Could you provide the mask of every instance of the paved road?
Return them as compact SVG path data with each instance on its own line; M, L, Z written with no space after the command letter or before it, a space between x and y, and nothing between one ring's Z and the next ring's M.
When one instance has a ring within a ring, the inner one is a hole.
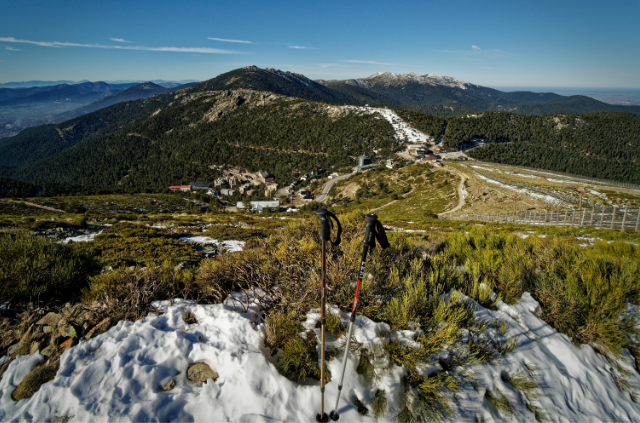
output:
M329 191L335 183L339 181L347 178L353 175L353 173L349 174L347 174L336 177L328 181L324 186L322 190L320 195L317 197L316 201L322 203L323 203L327 200Z

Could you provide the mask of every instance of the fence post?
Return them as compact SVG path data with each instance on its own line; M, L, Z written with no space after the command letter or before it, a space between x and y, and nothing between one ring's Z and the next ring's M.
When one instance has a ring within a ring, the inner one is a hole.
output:
M590 223L589 226L594 226L594 218L595 204L592 208L590 219Z
M636 210L637 214L637 218L635 227L635 231L637 232L639 227L640 221L640 209L638 209Z
M603 226L605 210L605 206L603 204L601 216L601 220L598 228L602 228Z
M575 210L572 210L571 212L572 216L570 226L572 227L574 226Z
M627 205L626 207L625 205L624 211L622 223L621 227L621 231L624 231L624 229L627 217L628 209Z
M611 221L610 225L610 229L613 229L614 225L614 221L616 212L617 206L614 205L613 208Z
M566 226L567 218L568 214L568 210L565 210L564 217L563 227L564 226Z
M580 227L583 227L584 225L584 220L586 213L586 209L584 209L583 208L582 213L580 224Z

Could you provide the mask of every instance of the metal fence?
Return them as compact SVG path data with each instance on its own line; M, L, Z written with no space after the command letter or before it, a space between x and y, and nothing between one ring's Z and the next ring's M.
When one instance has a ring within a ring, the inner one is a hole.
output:
M580 210L546 211L523 211L515 213L506 213L490 215L472 214L460 218L464 220L473 220L487 222L516 223L524 224L578 227L589 227L624 230L627 229L632 229L636 231L640 230L640 209L634 208L598 208L593 207Z

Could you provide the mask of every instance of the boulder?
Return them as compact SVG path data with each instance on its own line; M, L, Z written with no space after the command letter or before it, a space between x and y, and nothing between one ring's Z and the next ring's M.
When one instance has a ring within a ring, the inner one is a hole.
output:
M160 386L160 389L165 392L170 391L174 388L176 384L175 379L171 378L169 381L164 384Z
M202 362L193 363L188 366L187 373L187 379L193 382L205 382L209 379L211 379L215 382L219 376L217 372L213 371L207 364Z
M34 354L35 352L39 351L41 347L41 343L36 341L35 341L31 343L30 350L30 354Z

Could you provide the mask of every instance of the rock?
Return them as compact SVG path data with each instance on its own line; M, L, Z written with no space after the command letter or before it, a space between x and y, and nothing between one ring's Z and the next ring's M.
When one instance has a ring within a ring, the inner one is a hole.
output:
M40 325L56 326L62 317L58 314L51 312L50 312L42 318L35 324Z
M46 335L46 333L51 333L53 331L54 327L52 326L45 326L43 327L43 331Z
M57 336L51 336L50 341L50 345L57 346L58 346L63 342L64 338L64 337L60 335L55 335Z
M60 349L63 350L70 348L76 344L78 339L71 337L69 338L60 344Z
M40 351L40 353L44 356L48 357L52 357L57 351L57 347L54 345L49 345Z
M175 379L171 378L173 379L171 379L163 385L160 386L160 389L165 392L170 391L174 388L176 384Z
M76 329L71 325L66 325L58 329L61 336L68 337L74 337L74 338L78 336L77 333Z
M104 319L88 332L85 336L85 340L89 340L93 335L97 333L101 333L105 331L109 325L110 319L109 317L108 317Z
M66 423L74 417L76 416L72 415L69 415L71 416L56 416L54 417L52 422L55 423Z
M20 347L22 347L22 343L20 342L17 343L9 347L8 351L8 355L11 356L13 356Z
M187 379L194 382L205 382L209 379L211 379L215 382L219 375L209 367L206 363L199 362L190 364L187 370Z
M41 343L36 341L35 341L31 343L30 350L30 354L34 354L35 352L39 351L41 347Z

